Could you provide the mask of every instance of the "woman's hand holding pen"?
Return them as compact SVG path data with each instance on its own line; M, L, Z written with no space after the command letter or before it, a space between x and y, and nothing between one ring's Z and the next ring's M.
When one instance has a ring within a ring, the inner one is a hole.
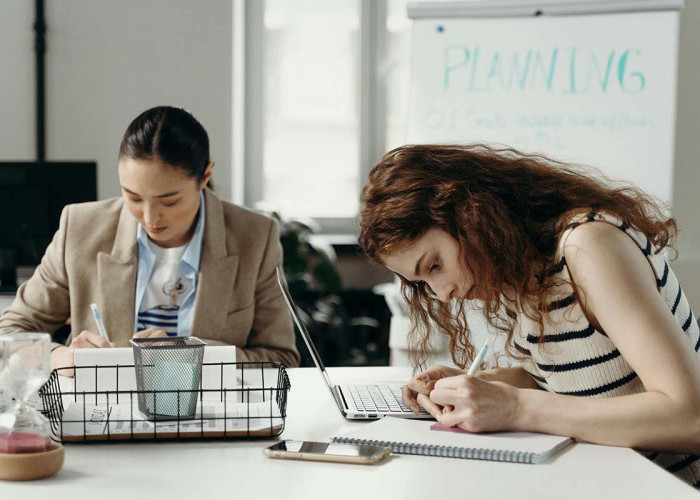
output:
M476 409L490 409L488 405L481 404L477 407L467 403L472 403L473 381L477 380L476 375L486 354L490 348L491 338L487 337L486 341L477 353L472 361L468 371L442 366L437 366L421 373L409 381L403 390L403 398L407 406L417 413L419 409L418 405L422 405L429 413L444 425L451 427L458 424L466 430L473 430L470 428L482 427L480 420L471 418L467 422L467 418L476 413ZM460 411L457 417L453 413L459 404ZM498 384L478 380L477 384ZM456 392L446 392L445 389L460 389ZM436 395L436 390L440 390L440 394Z
M73 339L70 345L71 348L101 348L114 347L113 343L109 342L98 333L95 333L84 329L80 334Z
M437 381L444 378L459 375L464 373L461 369L437 365L431 368L418 374L409 380L408 384L403 387L402 392L404 404L416 413L420 413L420 405L438 420L445 409L432 402L429 397ZM449 411L449 407L445 410Z
M489 381L465 374L443 378L434 383L434 387L429 396L431 403L436 406L441 406L452 409L447 412L443 412L437 419L446 427L456 426L471 432L477 432L513 430L517 428L516 421L520 413L519 406L518 389L503 382Z
M57 347L51 353L51 362L52 368L57 368L70 367L74 366L74 350L80 348L101 348L114 347L114 344L106 340L99 334L84 329L79 335L72 339L70 345ZM62 372L61 375L69 376L73 376L73 370Z
M518 390L513 385L487 378L495 370L488 370L484 372L477 372L475 376L468 375L465 370L442 366L434 366L410 379L407 385L403 387L403 399L406 406L418 413L421 406L446 427L457 426L471 432L478 432L513 429L515 420L518 415Z

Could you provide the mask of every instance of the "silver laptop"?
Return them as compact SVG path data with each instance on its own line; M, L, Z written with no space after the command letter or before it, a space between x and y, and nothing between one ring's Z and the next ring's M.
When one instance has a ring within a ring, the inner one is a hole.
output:
M421 408L421 413L416 414L402 403L401 384L353 384L333 385L310 335L301 320L291 296L282 270L277 267L277 279L292 316L301 334L316 365L320 370L326 383L329 388L340 411L348 419L377 419L387 415L414 418L433 418L428 412Z

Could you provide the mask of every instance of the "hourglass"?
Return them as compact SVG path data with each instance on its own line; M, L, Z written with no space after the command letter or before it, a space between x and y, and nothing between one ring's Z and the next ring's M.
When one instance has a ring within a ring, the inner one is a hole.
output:
M27 403L46 381L50 374L50 336L45 333L12 333L0 335L0 393L5 392L5 407L0 414L0 453L30 453L43 452L50 449L50 426L47 418Z

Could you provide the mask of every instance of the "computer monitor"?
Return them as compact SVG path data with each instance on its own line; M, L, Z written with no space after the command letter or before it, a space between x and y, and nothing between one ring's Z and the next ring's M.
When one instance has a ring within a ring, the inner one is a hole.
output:
M60 215L63 207L68 204L96 200L96 162L41 162L5 161L0 163L0 289L13 288L16 284L14 280L16 266L37 266L59 225Z

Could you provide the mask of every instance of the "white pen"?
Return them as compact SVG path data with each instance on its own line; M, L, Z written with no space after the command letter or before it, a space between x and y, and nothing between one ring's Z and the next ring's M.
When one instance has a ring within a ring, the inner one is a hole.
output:
M106 330L100 314L96 303L91 303L90 306L100 334L109 344L110 340Z
M469 376L474 376L484 358L489 347L489 338L487 340L475 357L467 373Z

